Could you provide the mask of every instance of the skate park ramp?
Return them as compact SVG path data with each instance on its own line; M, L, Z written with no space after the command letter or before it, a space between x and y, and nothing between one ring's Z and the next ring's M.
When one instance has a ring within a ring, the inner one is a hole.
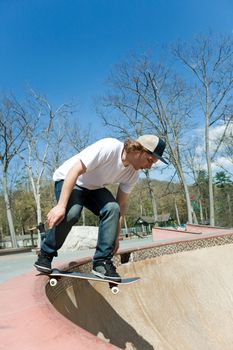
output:
M154 257L147 253L143 252L141 260L128 262L119 266L118 270L122 276L138 276L142 279L134 284L126 286L120 286L120 292L116 295L112 294L107 284L95 282L81 281L74 279L61 279L57 286L53 288L47 285L47 294L51 302L59 312L78 326L109 343L121 349L160 350L228 350L233 348L233 243L223 245L208 247Z

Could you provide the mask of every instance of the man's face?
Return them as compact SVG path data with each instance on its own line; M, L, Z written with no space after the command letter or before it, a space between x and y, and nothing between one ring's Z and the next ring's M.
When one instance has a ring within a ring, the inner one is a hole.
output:
M158 160L158 158L149 152L143 151L136 151L131 154L130 164L133 166L135 170L146 169L150 169L154 163L155 164Z

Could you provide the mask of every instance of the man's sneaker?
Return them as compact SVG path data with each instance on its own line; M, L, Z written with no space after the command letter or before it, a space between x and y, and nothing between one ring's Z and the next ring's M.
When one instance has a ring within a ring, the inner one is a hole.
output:
M38 271L46 273L50 273L52 269L51 270L51 265L53 257L42 250L41 250L38 256L38 260L36 261L34 265Z
M121 281L121 279L120 275L116 272L116 268L113 264L111 260L100 260L102 261L98 261L93 264L93 268L92 273L97 276L101 278L107 278L111 279L115 281Z

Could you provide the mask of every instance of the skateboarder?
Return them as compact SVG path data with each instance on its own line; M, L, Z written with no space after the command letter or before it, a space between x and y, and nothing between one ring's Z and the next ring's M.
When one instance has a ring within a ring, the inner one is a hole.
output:
M93 268L92 272L99 277L107 277L113 279L119 279L120 277L112 261L112 257L116 252L119 246L119 238L122 220L125 213L127 199L130 192L138 180L140 169L150 169L153 164L160 160L167 164L166 160L162 158L163 152L165 148L165 142L160 138L154 135L144 135L135 140L127 140L123 143L116 139L112 138L105 138L100 140L89 146L82 151L66 161L56 170L53 176L55 183L55 194L57 201L57 205L51 209L47 216L47 221L49 230L41 246L41 250L35 263L35 267L42 272L50 273L53 257L57 255L57 251L60 249L72 227L78 220L81 214L82 208L86 207L99 217L99 229L96 250L93 259ZM116 199L105 186L113 183L119 183Z

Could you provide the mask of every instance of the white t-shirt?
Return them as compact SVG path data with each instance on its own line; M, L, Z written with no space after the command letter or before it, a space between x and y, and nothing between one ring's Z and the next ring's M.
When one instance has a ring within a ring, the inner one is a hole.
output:
M78 177L77 182L78 185L91 190L104 187L109 184L118 183L120 188L123 192L129 193L132 189L138 180L139 172L130 165L126 167L123 165L122 160L123 143L116 139L112 138L104 138L89 146L79 153L66 161L56 170L53 176L53 180L56 181L63 180L72 166L80 159L86 167L86 172Z

